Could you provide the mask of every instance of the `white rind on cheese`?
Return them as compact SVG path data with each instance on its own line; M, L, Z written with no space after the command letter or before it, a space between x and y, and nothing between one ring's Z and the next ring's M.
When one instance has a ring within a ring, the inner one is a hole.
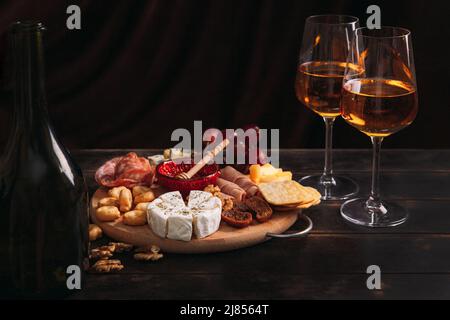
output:
M159 197L166 205L171 207L174 210L183 209L185 208L185 204L182 196L180 192L178 191L172 191L174 192L169 192L164 194Z
M203 203L198 206L197 211L194 215L194 232L197 238L203 238L208 236L214 233L219 229L220 225L222 208L222 204L220 199L216 197L212 197L212 198Z
M191 240L193 233L198 238L204 238L214 233L219 229L220 225L222 206L221 200L207 192L199 191L191 191L189 198L188 205L186 206L180 193L176 191L164 194L148 205L147 215L149 224L155 234L163 238L185 241Z
M189 211L181 210L173 214L168 217L168 229L167 238L177 240L186 241L190 241L192 237L193 229L193 219L192 215Z
M154 233L163 238L167 237L167 230L168 210L164 207L164 203L161 199L157 199L148 205L147 212L147 220Z
M190 208L198 208L198 206L207 201L213 197L211 193L197 190L192 190L189 195L188 206Z

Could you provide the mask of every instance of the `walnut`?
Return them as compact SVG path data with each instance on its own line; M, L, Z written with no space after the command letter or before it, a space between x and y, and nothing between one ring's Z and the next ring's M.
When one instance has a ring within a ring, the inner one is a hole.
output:
M134 259L138 261L150 261L148 260L154 261L161 260L159 259L163 258L163 254L156 253L150 252L146 252L148 253L135 253L134 255Z
M97 248L91 250L89 257L90 259L101 260L106 260L112 257L112 252L108 246L105 246Z
M136 248L134 252L137 253L144 253L146 252L159 253L161 249L157 246L156 245L152 245L149 247L142 247Z
M215 196L219 193L220 193L220 188L217 186L211 185L209 185L203 189L205 190L203 191L211 193L214 197Z
M95 259L106 260L113 256L112 255L111 251L107 250L92 249L91 252L90 256L89 254L89 259Z
M123 269L124 267L121 262L120 260L99 260L92 266L91 271L95 272L96 273L107 273L115 271L119 271Z
M223 198L223 197L221 198L222 202L222 210L224 211L228 211L234 208L234 203L233 199L229 198Z
M132 250L133 249L133 245L119 242L110 242L108 246L111 248L113 248L112 252L119 253L128 252Z
M161 260L159 259L163 258L163 254L160 254L160 249L157 245L153 245L149 248L150 247L142 247L138 248L135 250L134 259L138 261L150 261L148 260L154 261Z

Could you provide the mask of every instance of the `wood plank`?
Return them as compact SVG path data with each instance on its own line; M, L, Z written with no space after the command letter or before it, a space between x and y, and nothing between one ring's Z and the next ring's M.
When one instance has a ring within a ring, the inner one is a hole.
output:
M382 192L386 199L399 200L410 212L410 220L404 225L390 229L367 229L346 223L339 215L340 202L327 203L306 211L316 224L312 234L304 239L276 239L254 247L226 253L202 255L188 255L166 254L164 259L155 263L141 263L133 260L130 254L118 255L125 265L123 273L115 275L89 275L86 289L78 298L190 298L194 299L229 298L252 298L256 299L275 298L291 299L306 298L327 298L331 299L354 298L372 299L383 298L450 298L450 257L447 250L450 245L450 178L450 150L419 151L415 150L383 150L382 173ZM369 194L371 150L336 150L335 155L336 172L345 172L361 185L361 194ZM283 150L281 156L282 165L294 171L296 178L309 173L320 173L323 161L323 150ZM84 170L91 191L96 189L93 174L96 168L107 159L123 154L124 150L76 151L76 157ZM370 264L378 264L382 268L383 291L369 291L365 286L366 276L365 271ZM151 154L159 151L137 150L141 154Z
M314 227L311 233L323 234L352 233L377 234L450 234L450 200L441 201L421 200L403 200L400 204L408 209L410 216L407 222L394 228L368 228L355 225L344 220L340 214L340 203L336 202L328 204L322 204L304 211L314 222ZM297 230L303 227L299 221L292 229Z
M414 150L392 149L382 149L382 166L384 171L393 171L398 172L411 171L418 172L416 171L450 172L450 150ZM298 172L319 172L323 169L324 153L323 149L282 149L280 152L280 160L281 166L287 170L294 170ZM371 170L371 163L372 151L369 149L337 149L333 151L333 159L334 167L336 172L358 172ZM123 150L119 149L109 150L100 149L98 150L73 150L72 153L75 159L84 170L94 170L105 161L113 157L119 156L130 151L134 151L141 155L150 155L163 152L158 149L129 149Z
M382 149L381 154L381 164L383 171L388 172L392 171L397 172L407 172L411 171L416 172L450 172L450 150L414 150L392 149ZM280 151L280 162L282 167L290 170L294 170L298 172L307 172L322 171L324 162L324 150L320 149L284 149ZM372 149L337 149L333 151L333 167L335 172L352 172L371 171L372 161Z
M274 239L253 247L230 252L211 254L194 255L166 254L162 260L154 263L144 263L133 260L131 254L120 254L115 257L121 259L126 267L121 274L175 274L179 273L190 274L271 274L275 272L280 275L318 274L365 273L367 267L374 264L380 266L383 273L450 273L450 256L447 251L450 246L450 235L415 235L363 234L345 235L311 234L307 238L297 239Z
M307 275L284 275L280 277L278 270L270 274L259 274L255 272L248 274L198 274L194 275L178 274L165 275L157 274L140 274L90 275L87 280L85 289L70 298L74 299L202 299L206 300L219 299L450 299L450 274L382 274L382 290L368 290L366 286L367 274Z

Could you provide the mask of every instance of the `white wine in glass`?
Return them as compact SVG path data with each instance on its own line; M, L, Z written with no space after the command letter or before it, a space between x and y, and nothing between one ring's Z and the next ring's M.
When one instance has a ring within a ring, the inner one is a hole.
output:
M320 191L323 200L340 200L347 199L358 192L358 187L355 182L348 178L334 175L332 165L332 131L335 118L340 115L340 109L343 77L347 66L347 57L349 52L350 44L354 31L358 26L358 18L344 15L317 15L306 19L295 85L296 94L299 101L324 119L326 130L325 153L325 162L323 174L304 177L299 181L304 185L313 187ZM359 66L355 64L349 66L354 68L355 73L359 72Z
M354 72L354 67L347 68L344 77L341 108L342 116L346 122L371 138L373 147L372 184L370 195L368 199L355 199L345 202L341 208L341 214L347 220L356 224L372 227L384 227L395 226L405 222L408 216L407 210L393 202L381 201L379 184L380 150L383 139L411 124L414 120L418 111L418 101L416 80L410 31L402 28L390 27L383 27L379 29L373 29L361 28L356 30L349 55L348 60L349 65L357 65L365 71L361 73Z

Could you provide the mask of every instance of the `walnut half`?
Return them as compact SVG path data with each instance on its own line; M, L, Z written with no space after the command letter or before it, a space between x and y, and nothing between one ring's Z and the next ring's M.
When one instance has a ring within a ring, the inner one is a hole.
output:
M119 271L123 269L124 267L121 262L120 260L99 260L92 266L91 271L97 273L107 273L115 271Z

